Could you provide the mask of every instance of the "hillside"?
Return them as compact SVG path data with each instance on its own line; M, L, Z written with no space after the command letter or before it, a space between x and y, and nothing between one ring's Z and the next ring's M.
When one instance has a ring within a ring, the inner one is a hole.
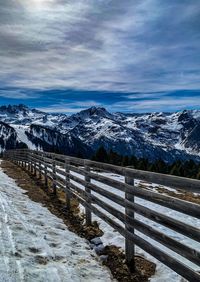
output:
M184 160L189 159L200 160L200 144L199 140L200 128L200 111L196 110L185 110L181 112L169 113L126 114L122 113L110 113L103 108L97 107L92 107L70 116L62 114L50 114L39 111L35 109L31 109L23 105L9 106L0 106L0 146L1 150L13 147L13 148L27 146L32 149L37 149L57 152L72 155L81 155L85 157L91 157L102 144L107 150L111 149L123 155L134 155L137 157L144 157L153 161L159 159L169 162L179 159Z

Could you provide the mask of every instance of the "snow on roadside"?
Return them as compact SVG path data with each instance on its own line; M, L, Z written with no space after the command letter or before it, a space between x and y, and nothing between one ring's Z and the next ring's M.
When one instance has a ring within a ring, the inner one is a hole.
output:
M177 282L181 281L181 277L170 269L148 254L142 250L138 247L136 247L136 253L143 255L152 261L156 263L157 267L156 270L156 274L149 280L152 282L159 282L170 281ZM189 224L193 226L200 227L200 220L198 220L189 216L186 216L183 214L144 200L136 197L135 202L139 204L147 207L153 210L155 210L161 213L177 219L181 221ZM196 249L200 249L200 244L193 240L188 238L165 227L143 217L139 215L136 215L136 218L171 237L176 240L184 244ZM115 233L111 227L106 224L98 219L100 223L100 227L105 231L104 237L102 239L103 243L111 244L113 243L118 246L124 248L124 239L120 236ZM144 239L146 239L148 242L166 252L192 268L196 270L200 270L197 266L189 262L185 259L161 245L155 241L144 235L136 231L136 235L137 234ZM101 173L104 175L112 178L116 180L124 182L124 177L117 175L113 174ZM117 193L118 195L123 196L123 193L113 188L107 186L107 189L111 192ZM119 208L118 204L114 207ZM105 190L106 186L107 185L103 185Z
M0 272L1 274L0 281L13 282L23 281L52 282L56 281L60 282L69 281L77 282L102 281L112 281L109 270L105 267L101 265L93 251L91 251L85 239L79 237L67 229L62 220L50 213L47 208L38 203L31 201L26 194L26 192L17 186L14 181L10 178L0 169Z
M155 275L149 280L152 282L162 282L169 281L178 282L183 281L181 277L169 268L148 254L138 247L136 247L136 253L144 256L148 259L156 263L157 266ZM164 207L139 198L135 197L135 202L139 204L161 213L170 217L175 218L183 222L195 227L200 228L200 220L169 209ZM200 243L197 242L163 226L159 224L137 214L136 218L161 232L186 245L197 250L200 250ZM93 215L93 220L96 220L100 225L100 229L104 230L104 234L101 238L104 245L115 245L124 248L125 244L125 241L123 237L111 227L101 219L95 215ZM146 236L136 231L136 234L146 240L153 245L168 253L173 257L179 260L192 268L197 271L200 271L200 270L197 266L160 244ZM91 181L98 186L118 195L124 198L124 193L114 188L94 180ZM94 192L91 193L96 196L100 199L104 201L120 211L124 213L124 208L102 196ZM124 182L124 177L122 176L110 173L99 173L103 175L121 182ZM109 214L104 210L97 206L99 210L103 211L107 215L123 226L123 224L113 216ZM136 180L136 186L142 184L147 187L147 183L141 182L138 180ZM83 176L79 174L75 173L71 171L71 173L80 178L83 178ZM157 191L156 190L157 185L151 184L150 187L154 189L151 190ZM82 186L73 181L70 181L80 187ZM84 213L84 207L81 206L81 209Z

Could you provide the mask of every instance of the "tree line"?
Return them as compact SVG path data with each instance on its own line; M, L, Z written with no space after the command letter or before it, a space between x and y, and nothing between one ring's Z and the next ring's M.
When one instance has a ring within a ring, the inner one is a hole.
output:
M150 162L148 159L144 158L138 158L134 156L121 155L111 150L107 152L103 146L101 146L96 152L92 158L92 160L121 166L126 166L141 170L145 170L148 171L174 175L184 177L192 178L196 179L200 179L200 164L195 162L192 160L182 161L178 160L170 164L169 163L165 163L164 161L160 159L153 162Z

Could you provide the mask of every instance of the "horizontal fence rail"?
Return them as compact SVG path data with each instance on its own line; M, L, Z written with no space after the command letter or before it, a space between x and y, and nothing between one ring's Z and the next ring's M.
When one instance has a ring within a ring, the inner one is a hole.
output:
M63 190L66 194L66 207L70 210L70 199L75 196L80 204L85 207L86 224L91 226L92 220L92 214L94 214L102 219L122 235L125 239L125 249L127 264L134 263L135 245L136 245L189 281L200 281L200 273L189 265L193 262L200 270L200 249L184 244L164 233L145 221L141 220L142 217L167 228L199 243L200 243L200 231L199 226L194 226L185 223L176 218L161 213L157 210L149 209L148 204L144 205L135 202L135 197L146 201L186 215L200 220L200 205L140 187L135 185L135 179L166 186L177 189L183 192L193 192L200 195L200 181L191 179L155 173L122 167L52 153L29 150L11 150L4 153L4 158L9 160L29 170L33 175L37 175L44 180L46 187L48 184L48 180L51 180L53 192L56 196L57 189ZM113 179L104 173L106 172L113 173L124 177L124 182ZM160 247L139 236L138 232L159 243ZM162 250L162 246L177 254L180 259L170 254L166 251ZM189 263L183 263L181 257L187 260ZM116 192L110 191L109 187L114 188ZM103 175L99 173L104 171ZM139 220L136 215L140 216Z

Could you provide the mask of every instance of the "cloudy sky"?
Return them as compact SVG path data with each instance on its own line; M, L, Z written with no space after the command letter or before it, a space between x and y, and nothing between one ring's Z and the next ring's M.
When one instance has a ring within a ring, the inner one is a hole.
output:
M23 103L47 111L72 113L91 106L103 106L112 111L146 112L153 111L172 111L185 109L200 108L200 0L68 0L0 0L0 104L9 104Z

